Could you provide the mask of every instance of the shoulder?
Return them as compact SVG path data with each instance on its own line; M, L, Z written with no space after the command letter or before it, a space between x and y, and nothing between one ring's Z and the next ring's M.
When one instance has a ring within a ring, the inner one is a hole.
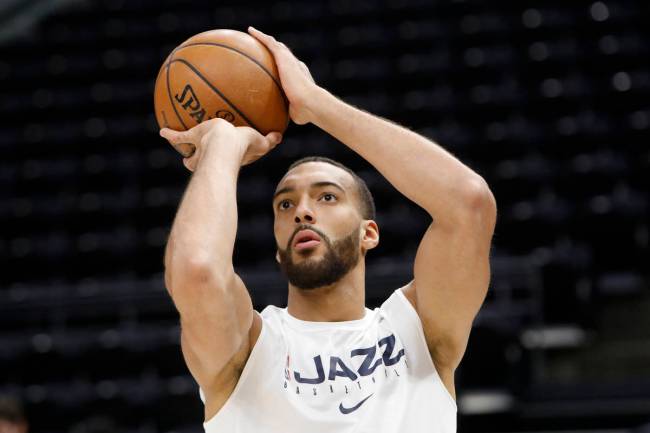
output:
M248 337L239 350L232 358L222 373L223 379L222 383L234 380L236 383L248 362L252 352L260 340L263 330L267 333L271 332L276 328L277 314L277 307L273 306L267 306L261 313L253 309L253 319L248 333ZM260 355L265 356L267 353L263 353ZM267 352L267 350L262 351Z
M435 345L436 339L432 337L428 331L423 327L427 348L436 369L443 383L455 400L454 369L452 368L445 367L436 356L438 349ZM408 284L400 289L419 317L421 317L419 313L414 282L412 279Z
M402 288L401 289L402 292L406 298L415 310L417 313L417 307L415 289L414 291L413 279L412 281Z
M213 417L224 405L228 400L233 392L241 376L248 359L260 336L263 326L263 322L262 318L258 312L253 310L253 320L249 331L247 340L243 343L241 347L215 379L212 386L204 391L206 397L205 418L207 420Z
M403 314L407 314L411 317L417 316L417 303L414 288L411 281L406 285L399 288L393 291L388 298L385 299L379 308L381 310L390 316L396 316L399 320ZM405 303L403 298L407 299L409 303Z
M224 369L224 375L234 375L238 379L251 354L252 350L255 346L260 336L263 325L263 320L260 314L254 310L253 313L253 320L248 333L248 338L229 363L228 368Z

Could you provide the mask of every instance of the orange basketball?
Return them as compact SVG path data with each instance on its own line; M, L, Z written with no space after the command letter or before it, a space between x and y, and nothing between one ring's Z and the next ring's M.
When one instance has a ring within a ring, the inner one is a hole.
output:
M276 64L270 51L258 40L246 33L225 29L218 29L204 32L191 37L173 50L164 62L157 76L154 93L154 103L156 118L160 127L166 127L176 130L186 130L206 120L217 117L225 119L237 126L251 126L264 135L273 131L284 133L289 122L288 102L282 90Z

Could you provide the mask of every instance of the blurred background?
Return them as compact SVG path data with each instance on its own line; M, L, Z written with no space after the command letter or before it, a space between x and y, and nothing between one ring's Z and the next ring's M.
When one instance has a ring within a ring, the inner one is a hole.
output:
M32 432L63 433L104 432L202 432L203 413L197 387L181 359L177 313L163 285L162 250L189 174L177 153L158 136L153 111L153 85L159 67L171 49L195 33L214 28L244 29L251 24L285 42L310 68L317 82L351 104L391 119L437 141L487 180L498 201L498 219L491 258L492 276L488 297L474 324L466 355L457 374L459 432L649 432L650 426L650 258L649 250L650 94L650 3L646 0L565 1L409 0L250 1L112 0L4 0L0 2L0 268L0 420ZM313 126L290 126L283 143L263 159L242 169L239 182L239 228L234 264L249 288L257 311L269 304L285 306L287 286L274 261L271 194L290 162L307 155L325 155L347 164L364 178L375 196L383 241L367 258L367 307L374 308L412 277L412 260L430 217L402 196L360 157Z

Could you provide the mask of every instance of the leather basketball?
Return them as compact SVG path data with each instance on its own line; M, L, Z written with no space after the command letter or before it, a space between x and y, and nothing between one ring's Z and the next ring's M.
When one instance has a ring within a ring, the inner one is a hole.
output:
M155 114L159 126L179 130L186 130L206 120L217 117L225 119L237 126L251 126L264 135L273 131L284 133L289 122L288 102L282 90L276 65L272 54L263 44L247 33L225 29L219 29L204 32L191 37L173 50L164 62L157 76L154 93Z

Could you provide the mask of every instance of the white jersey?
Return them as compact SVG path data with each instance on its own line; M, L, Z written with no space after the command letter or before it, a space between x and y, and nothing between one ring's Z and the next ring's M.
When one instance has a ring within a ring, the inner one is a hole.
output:
M203 424L207 433L456 433L457 404L441 381L428 350L421 321L400 287L380 307L366 310L365 318L343 322L312 322L300 320L290 315L286 309L269 305L260 313L263 320L261 332L232 394L217 414Z

